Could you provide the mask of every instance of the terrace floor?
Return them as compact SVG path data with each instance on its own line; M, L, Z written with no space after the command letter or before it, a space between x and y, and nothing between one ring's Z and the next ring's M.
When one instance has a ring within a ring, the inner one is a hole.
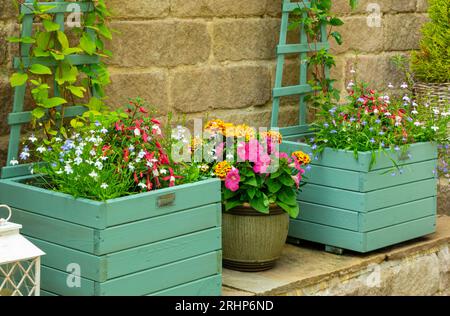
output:
M223 274L223 295L227 296L242 295L393 295L450 295L450 217L441 215L437 221L437 233L367 254L360 254L348 251L341 255L326 253L322 245L302 241L299 246L286 244L282 257L275 268L268 271L253 273L240 272L224 269Z

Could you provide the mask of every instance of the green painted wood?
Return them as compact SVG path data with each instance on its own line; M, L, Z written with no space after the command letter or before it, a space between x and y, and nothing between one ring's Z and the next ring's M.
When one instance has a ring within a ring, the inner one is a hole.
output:
M130 296L137 295L146 295L150 293L161 291L178 285L221 273L221 252L217 251L206 254L148 270L118 278L102 283L97 284L96 294L101 296L122 295Z
M159 190L146 193L142 193L136 196L130 196L108 201L106 208L107 215L106 222L107 227L113 226L142 219L176 212L204 205L221 202L221 184L219 179L209 179L203 181ZM169 194L175 194L175 199L173 204L163 207L157 207L158 199Z
M305 7L309 8L311 5L310 1L308 1L292 2L291 4L290 0L284 0L283 6L282 9L283 12L291 12L297 9L297 8L301 8Z
M429 179L388 188L364 193L311 184L306 185L299 194L298 199L302 201L360 212L367 212L408 202L429 197L436 196L437 183L435 178Z
M76 199L68 195L61 193L43 189L18 182L31 179L33 177L27 176L28 177L16 178L13 180L4 180L0 181L0 200L4 203L12 207L52 218L59 219L72 223L78 224L94 228L102 228L106 227L106 223L105 216L106 208L104 203L83 199Z
M69 6L71 2L60 3L56 2L46 2L44 6L53 7L45 12L50 13L60 13L71 12L70 7L67 6ZM90 12L94 10L94 5L93 7L92 2L89 2L77 1L77 3L80 7L80 12ZM21 6L21 13L26 15L30 15L34 14L34 9L32 4L24 3Z
M318 204L311 203L299 201L300 212L298 218L300 220L321 224L335 227L355 231L359 231L359 217L358 212L335 208Z
M427 235L436 232L436 216L432 215L424 218L411 221L392 226L367 233L366 240L366 252L374 250L394 244L409 240Z
M403 165L401 174L397 169L392 170L392 167L381 169L367 173L361 173L360 186L360 192L366 192L389 187L418 181L435 177L434 171L437 166L437 160L436 159L415 163ZM395 176L390 175L395 172Z
M335 150L330 148L326 148L318 160L313 160L312 165L318 165L340 169L365 172L369 172L371 156L371 152L359 152L358 159L355 159L353 152L341 150ZM400 153L393 153L388 156L398 161L399 165L403 165L432 160L437 159L437 145L433 143L418 143L410 145L408 152L411 154L411 159L401 155ZM313 153L311 146L301 142L289 141L285 141L280 145L280 149L290 153L294 151L301 150L307 153ZM382 153L377 153L377 158L376 163L370 171L374 171L383 169L392 168L393 164L391 159Z
M97 256L84 252L76 250L50 242L45 241L27 236L30 241L46 253L46 255L42 257L42 264L46 266L57 270L66 271L69 265L76 262L80 267L81 277L95 281L100 281L98 282L106 281L108 269L107 258Z
M312 92L312 89L310 85L304 84L303 85L299 85L287 87L274 88L273 91L273 97L278 97L289 96L307 93Z
M336 188L340 189L360 192L361 190L362 182L365 178L366 173L362 173L348 170L325 167L318 165L313 165L310 170L306 173L308 185L313 184ZM389 176L383 175L387 178Z
M292 135L296 135L299 133L305 133L310 131L310 126L308 125L299 125L297 126L292 126L279 128L279 132L282 133L283 137Z
M80 286L76 286L76 283L73 283L75 277L69 274L69 273L58 270L42 265L41 268L41 287L47 291L53 293L57 295L68 296L91 296L95 295L95 282L84 278L79 278ZM73 282L68 282L71 286L69 287L67 282L68 280Z
M360 252L364 252L364 237L363 233L351 231L349 230L299 220L291 220L289 228L289 236L295 238L316 242L331 246L343 248Z
M23 57L19 58L15 57L13 62L13 66L15 69L24 68L28 68L35 64L40 64L51 67L52 66L57 66L57 61L49 57ZM100 63L100 57L98 56L82 55L74 54L72 55L66 56L66 60L74 65L95 64Z
M98 240L94 253L98 255L106 254L129 248L154 242L206 229L220 226L221 207L220 203L213 204L166 215L112 227L97 232Z
M327 42L323 43L319 43L312 45L307 44L309 43L303 44L290 44L278 45L277 48L277 54L289 54L300 53L304 53L312 51L317 51L323 49L329 49L329 44L330 43Z
M437 181L434 177L430 179L419 181L379 190L368 192L370 193L365 194L365 203L364 211L369 211L409 202L413 200L417 200L429 197L437 196Z
M10 134L8 146L8 151L6 165L10 166L10 161L18 159L19 153L19 147L21 132L21 128L20 124L15 126L11 126L10 130ZM12 112L21 112L23 109L23 104L25 96L26 89L26 85L22 85L14 88L14 96L13 107ZM22 25L21 37L28 37L32 35L33 20L33 16L29 15L23 16ZM22 44L21 47L20 56L24 57L29 56L30 44ZM33 0L26 0L25 3L32 3Z
M111 279L132 273L156 267L197 256L206 253L221 250L221 228L214 228L174 238L165 240L158 242L135 248L110 254L104 257L107 263L106 267L106 279Z
M12 221L19 224L23 225L22 232L24 235L65 246L75 249L91 253L93 253L95 249L96 237L94 229L82 226L35 214L13 208L13 212Z
M184 284L165 290L154 293L148 296L220 296L222 293L221 289L222 283L222 277L219 273L219 275L212 276Z
M27 123L31 121L32 116L31 111L25 111L27 112L11 113L8 116L8 123L10 126L14 125ZM80 115L84 113L87 109L85 106L72 106L65 109L65 117L72 117ZM48 110L45 110L46 114L45 118L48 114Z
M58 296L58 295L42 289L40 291L40 296L46 297L51 296L51 297Z
M427 198L402 204L366 213L359 213L359 221L358 225L361 232L367 232L398 224L425 217L436 215L436 196Z

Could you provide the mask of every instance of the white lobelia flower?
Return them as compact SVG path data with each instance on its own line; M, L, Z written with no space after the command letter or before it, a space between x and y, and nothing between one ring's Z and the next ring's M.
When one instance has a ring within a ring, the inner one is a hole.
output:
M153 173L153 176L158 177L159 177L160 174L158 170L156 169L154 169L152 173Z
M102 162L98 161L97 160L94 164L94 165L97 169L101 170L103 169L103 165Z
M33 143L34 143L38 140L37 139L33 133L28 139Z
M441 116L446 117L450 115L450 112L443 112L442 111Z
M102 183L100 187L103 189L107 189L109 187L108 184L104 183Z
M67 164L64 168L65 173L69 175L69 174L73 174L73 170L71 166Z
M392 83L389 83L388 86L388 88L393 89L391 88L395 88L394 87Z
M108 128L107 130L104 126L100 131L102 134L106 134L108 132Z
M144 158L144 157L146 153L145 151L141 150L138 154L138 158L140 158L140 159Z
M96 155L96 151L92 149L90 152L91 157L92 156L95 156Z
M76 165L80 165L83 161L84 160L80 157L76 157L74 160L74 162Z
M356 71L353 67L350 71L350 73L355 74L356 72Z
M160 173L163 175L167 174L167 170L165 169L160 169Z
M435 115L439 115L440 113L439 109L437 108L433 108L433 112Z
M108 156L102 156L101 159L102 161L106 161L108 158Z
M413 109L411 112L411 114L417 115L419 112L418 113L417 109Z
M435 126L432 126L431 129L436 132L439 130L439 127Z
M93 171L88 175L93 178L99 177L98 176L98 174L94 171Z
M19 164L18 160L14 159L13 158L10 162L10 165L13 166L18 165Z
M59 137L57 137L53 140L55 140L55 142L60 142L63 140Z
M135 136L140 136L141 134L141 132L139 128L135 128L134 132Z
M373 113L376 114L378 114L379 110L378 109L374 109Z
M403 89L409 88L408 87L408 86L406 82L403 82L401 86L399 86Z
M414 125L417 126L417 127L422 125L422 123L418 121L414 122Z
M135 166L131 163L129 163L128 166L129 170L133 172L134 172L135 168Z
M147 188L147 185L144 183L140 182L138 185L139 187L143 189Z
M60 175L64 172L61 170L59 170L55 172L56 174Z
M386 116L390 116L393 115L389 112L385 112L384 115Z
M154 167L153 166L153 163L151 161L147 161L146 166L150 168Z
M76 156L81 156L83 152L82 149L83 148L77 147L75 153Z

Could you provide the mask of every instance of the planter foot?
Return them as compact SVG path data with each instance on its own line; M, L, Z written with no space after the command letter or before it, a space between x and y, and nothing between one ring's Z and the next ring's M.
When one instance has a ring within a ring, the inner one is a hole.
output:
M298 246L299 244L300 246L300 239L292 237L288 237L286 241L286 243L287 243Z
M331 253L338 255L343 255L344 250L341 248L336 247L327 245L325 245L325 251Z

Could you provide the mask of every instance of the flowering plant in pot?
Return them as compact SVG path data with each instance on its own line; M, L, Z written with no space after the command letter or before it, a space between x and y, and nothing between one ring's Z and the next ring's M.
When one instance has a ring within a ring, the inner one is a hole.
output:
M302 179L311 158L301 151L295 152L290 156L284 152L280 152L278 147L282 140L281 134L275 131L266 131L258 133L253 129L245 125L234 125L217 119L208 123L206 127L207 138L218 140L214 149L213 159L209 164L215 176L222 179L223 220L223 258L224 266L233 269L244 271L258 271L272 268L279 257L287 237L289 224L289 217L296 218L299 213L297 198L298 191L303 184ZM225 156L225 160L220 159Z

